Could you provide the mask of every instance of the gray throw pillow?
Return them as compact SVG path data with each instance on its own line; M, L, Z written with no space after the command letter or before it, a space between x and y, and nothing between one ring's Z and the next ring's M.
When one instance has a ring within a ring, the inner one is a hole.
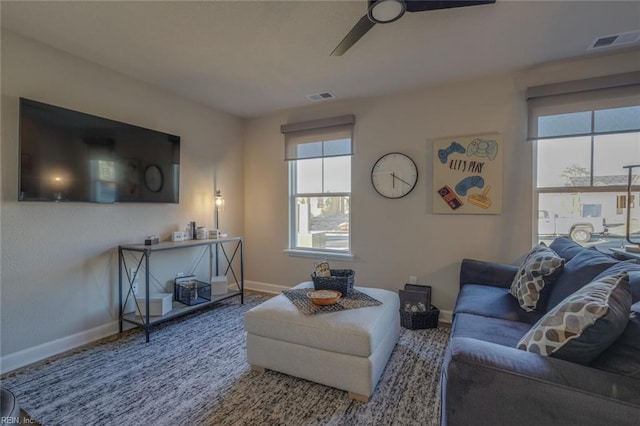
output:
M510 289L510 294L516 298L523 309L528 312L536 311L541 313L544 309L544 290L554 281L556 277L562 270L565 261L554 251L542 243L540 243L531 249L525 258L512 282Z
M603 278L592 282L568 297L539 320L522 338L518 343L517 348L542 355L555 357L582 364L588 364L613 343L624 331L628 321L631 304L631 297L628 279L628 274L625 272L620 274Z

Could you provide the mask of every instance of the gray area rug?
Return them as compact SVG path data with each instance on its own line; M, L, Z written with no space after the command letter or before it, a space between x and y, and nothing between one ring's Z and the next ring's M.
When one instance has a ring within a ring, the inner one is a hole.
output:
M103 340L93 345L8 374L1 378L1 385L12 390L25 410L37 421L45 425L104 425L127 424L184 425L439 425L439 381L441 364L449 336L449 329L402 330L399 341L370 401L365 404L348 399L346 392L274 372L259 373L251 371L246 361L243 316L247 310L265 300L267 296L248 294L242 306L236 297L210 309L156 326L148 344L141 330L135 329Z

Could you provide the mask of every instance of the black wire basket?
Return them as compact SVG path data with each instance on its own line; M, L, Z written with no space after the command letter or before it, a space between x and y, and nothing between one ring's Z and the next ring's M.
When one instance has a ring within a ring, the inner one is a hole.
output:
M400 311L401 326L405 328L413 330L433 328L437 328L438 324L439 314L440 311L435 307L432 304L429 311L417 312L406 311L402 309Z
M316 276L316 272L311 273L311 277L313 281L315 290L333 290L341 292L343 297L350 296L353 292L355 271L349 269L330 269L331 275L330 277L320 277Z

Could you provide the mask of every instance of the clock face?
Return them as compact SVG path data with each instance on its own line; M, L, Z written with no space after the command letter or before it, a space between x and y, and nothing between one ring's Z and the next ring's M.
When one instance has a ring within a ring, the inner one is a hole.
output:
M161 169L156 165L150 165L145 169L144 176L144 181L145 185L149 191L155 192L159 192L162 188L163 184L163 177Z
M371 180L374 187L379 194L385 197L394 199L403 197L410 193L416 185L418 177L418 170L413 160L409 157L401 153L394 152L384 155L374 164L371 174Z

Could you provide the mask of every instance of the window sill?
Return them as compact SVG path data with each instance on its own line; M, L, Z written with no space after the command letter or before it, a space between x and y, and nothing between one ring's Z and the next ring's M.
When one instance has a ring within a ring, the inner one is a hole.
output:
M283 251L290 256L297 257L301 257L319 259L323 259L345 261L352 261L356 258L353 254L343 253L339 253L323 251L303 250L290 249L286 249Z

